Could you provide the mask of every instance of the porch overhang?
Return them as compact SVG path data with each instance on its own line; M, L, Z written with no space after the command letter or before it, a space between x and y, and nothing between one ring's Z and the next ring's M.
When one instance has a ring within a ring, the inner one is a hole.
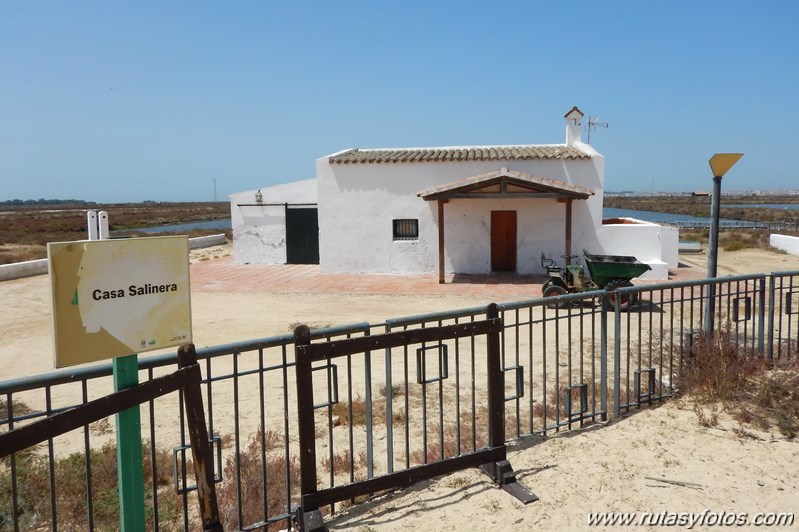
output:
M572 201L577 200L585 200L596 193L593 189L556 180L535 176L503 167L499 170L470 177L421 191L416 195L424 200L437 202L439 283L444 283L445 240L444 221L444 205L454 199L553 199L565 204L565 226L564 245L567 265L570 261L572 238Z
M594 190L584 187L564 182L531 175L521 172L502 168L499 170L462 179L418 192L417 196L427 201L458 199L545 199L549 198L562 200L573 199L584 200L595 194Z

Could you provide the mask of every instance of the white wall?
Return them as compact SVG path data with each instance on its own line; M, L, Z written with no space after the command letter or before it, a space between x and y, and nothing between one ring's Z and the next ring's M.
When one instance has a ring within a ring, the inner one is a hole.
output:
M661 259L667 263L669 268L679 268L679 228L674 226L662 225L661 228L661 236L662 252Z
M633 256L652 267L652 271L648 272L640 277L641 279L658 280L668 280L668 268L676 268L678 264L678 246L679 230L675 227L656 224L633 219L625 219L629 223L609 224L602 225L601 234L601 250L602 254ZM598 251L589 249L590 253Z
M770 234L770 244L771 246L793 255L799 256L799 237L775 234Z
M6 264L0 265L0 281L8 280L45 274L49 273L48 259L39 259L37 260ZM227 240L225 234L217 234L200 237L188 238L188 244L190 250L213 246L226 244Z
M230 196L234 262L238 264L254 263L271 264L286 264L285 204L309 203L313 204L317 203L317 195L316 178L304 180L236 193ZM258 189L262 196L262 204L255 206Z
M0 265L0 281L39 275L48 273L48 259L39 259L36 260L14 263Z
M320 239L320 264L323 272L392 273L435 273L438 269L437 207L435 202L428 202L416 196L418 192L439 185L498 170L502 167L597 190L598 194L584 201L573 202L573 248L600 246L596 229L601 223L604 158L586 145L579 146L595 155L590 160L462 161L401 163L330 163L327 156L317 160ZM554 256L563 254L565 239L565 206L553 199L512 200L454 200L445 205L446 272L490 273L490 210L518 210L518 239L517 264L519 273L543 272L538 258L542 250ZM419 240L395 242L392 237L392 219L419 219Z

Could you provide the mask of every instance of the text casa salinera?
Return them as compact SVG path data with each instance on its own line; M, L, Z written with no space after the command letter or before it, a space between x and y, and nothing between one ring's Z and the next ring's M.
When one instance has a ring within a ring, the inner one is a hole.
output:
M101 300L123 298L127 296L131 297L143 295L177 291L177 284L169 284L153 285L148 283L142 286L130 285L126 294L125 290L121 288L119 289L106 290L96 289L91 293L94 300Z

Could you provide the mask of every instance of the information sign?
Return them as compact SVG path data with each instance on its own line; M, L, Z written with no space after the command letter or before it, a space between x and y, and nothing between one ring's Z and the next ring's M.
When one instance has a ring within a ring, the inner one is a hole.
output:
M48 244L48 259L51 283L55 347L55 367L63 367L180 345L192 341L188 249L188 238L184 236L83 241Z

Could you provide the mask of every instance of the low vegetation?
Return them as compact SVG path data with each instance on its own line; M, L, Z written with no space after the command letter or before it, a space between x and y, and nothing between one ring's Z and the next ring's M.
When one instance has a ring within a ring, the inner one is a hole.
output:
M300 474L298 460L293 456L287 460L283 452L270 453L272 449L276 448L281 438L268 430L263 442L259 431L251 436L245 447L239 454L237 459L235 455L228 457L223 468L223 483L217 487L218 506L224 530L238 530L243 527L262 521L265 512L270 518L290 514L298 501ZM285 518L267 525L266 530L271 532L288 529ZM239 523L239 500L241 505L242 519Z
M770 245L769 239L770 235L773 231L764 229L737 229L733 230L719 231L719 247L725 251L729 252L744 249L754 249L775 250ZM706 245L709 241L709 231L706 229L680 229L680 239L687 241L696 241ZM785 234L795 234L790 232L781 232Z
M711 196L689 196L685 195L663 196L613 196L605 195L603 206L607 208L612 208L671 213L706 218L711 215ZM799 223L799 211L765 207L761 208L727 207L723 205L742 205L795 204L799 203L799 197L795 196L759 195L727 196L723 195L721 199L720 210L720 217L724 218L747 221Z
M694 345L679 384L680 395L692 401L702 426L716 426L719 422L718 411L728 413L740 426L734 430L741 436L751 436L746 427L754 427L762 431L776 430L787 438L795 438L799 432L799 360L796 353L784 356L779 360L769 360L761 354L740 346L729 331L722 331L708 338L702 338Z
M0 206L0 264L4 264L46 258L46 243L51 242L61 242L87 239L86 211L90 209L85 204L69 205L60 204L44 208L40 205ZM225 202L191 203L153 203L136 204L92 205L91 210L109 212L110 229L117 236L144 236L137 229L158 226L230 218L230 205ZM189 236L199 236L221 232L217 230L197 230L190 232Z
M84 530L89 528L89 518L86 467L87 456L83 453L74 453L54 461L52 473L55 479L56 493L50 494L50 470L47 457L37 452L34 447L15 454L16 494L11 491L12 480L10 456L0 459L0 531L13 529L15 512L21 530ZM172 484L172 456L170 450L160 449L155 452L155 471L147 458L145 468L145 520L148 531L154 529L156 520L153 499L153 490L157 491L157 520L160 531L183 530L182 503ZM88 459L91 465L91 518L95 530L116 530L119 526L119 507L116 454L116 444L107 444L89 451ZM143 452L145 457L151 457L150 442L145 442ZM55 500L57 510L55 521L51 509L51 495Z

